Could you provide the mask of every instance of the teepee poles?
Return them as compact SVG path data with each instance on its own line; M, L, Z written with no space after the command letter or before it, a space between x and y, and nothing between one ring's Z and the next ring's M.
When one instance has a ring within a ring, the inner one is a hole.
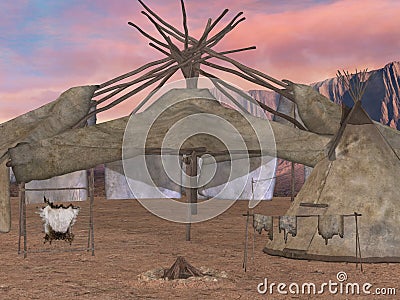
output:
M337 133L334 138L330 148L328 152L328 158L332 161L336 159L335 152L336 148L340 141L351 116L354 111L361 107L361 100L366 88L368 81L367 76L367 69L364 70L359 72L358 73L357 69L355 74L351 74L347 71L343 71L343 75L339 70L337 76L339 82L343 82L342 83L346 89L347 88L351 97L354 102L354 106L345 117L342 121L341 125Z
M255 46L241 48L218 52L213 49L224 37L246 19L240 11L221 29L213 34L215 28L229 12L227 8L214 20L208 19L200 38L196 39L189 34L187 14L184 1L181 0L182 20L183 32L165 21L142 1L138 0L143 8L142 13L154 26L162 40L150 34L133 22L127 22L130 26L134 27L138 32L149 40L149 45L167 57L146 64L134 70L118 76L99 85L94 97L103 97L95 101L97 108L79 121L74 127L78 127L93 115L108 110L146 89L152 86L152 90L144 102L148 101L155 91L163 85L180 69L187 82L187 88L197 88L197 79L200 75L209 77L207 72L203 70L203 66L225 72L277 92L294 102L294 95L288 88L288 84L265 74L255 69L246 66L226 55L255 49ZM286 119L301 129L307 130L292 118L279 113L262 103L246 97L245 99L261 106L261 108ZM219 82L218 89L228 89L237 93L238 91ZM229 63L232 67L224 66L208 60L215 60ZM133 80L125 81L133 76L139 76ZM141 108L144 103L139 104Z

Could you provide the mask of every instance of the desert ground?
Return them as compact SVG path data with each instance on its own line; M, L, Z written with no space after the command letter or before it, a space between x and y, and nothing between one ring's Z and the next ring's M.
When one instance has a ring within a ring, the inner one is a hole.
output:
M293 295L267 294L262 295L257 292L257 285L267 278L269 282L296 283L312 282L319 283L336 280L336 274L341 271L347 273L348 281L362 283L369 282L375 287L399 287L399 264L364 264L364 273L357 269L355 263L331 263L301 260L294 260L266 255L262 251L266 237L265 232L255 236L253 257L253 233L249 235L248 269L245 273L242 267L243 259L245 224L246 218L241 215L246 212L247 201L238 201L226 212L212 220L192 225L192 238L190 242L185 241L185 225L171 222L159 218L146 211L137 200L106 200L102 197L96 197L94 209L95 232L95 257L86 251L62 252L58 250L86 247L88 220L88 201L77 203L81 208L81 213L74 227L75 239L71 246L63 241L53 241L52 245L43 244L43 233L41 221L37 213L38 204L27 205L27 241L28 251L54 250L51 252L28 253L25 259L17 253L18 245L18 198L12 198L12 232L0 235L1 246L0 299L180 299L394 299L399 296L383 296L371 295L367 296L331 295ZM147 271L171 266L179 254L197 268L204 267L226 274L225 278L213 278L209 280L180 280L176 281L152 280L145 281L141 275ZM256 212L275 215L284 214L290 203L289 198L274 198L273 201L265 201L256 208Z

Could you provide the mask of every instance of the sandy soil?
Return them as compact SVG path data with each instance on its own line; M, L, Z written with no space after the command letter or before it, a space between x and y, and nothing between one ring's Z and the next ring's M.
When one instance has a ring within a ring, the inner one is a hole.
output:
M301 261L269 256L261 252L267 235L256 235L254 257L252 261L251 242L249 249L249 259L247 273L242 270L245 219L242 215L246 210L246 202L240 201L219 217L209 221L192 225L192 241L185 242L185 226L163 220L146 211L138 202L133 200L117 201L107 201L97 196L95 203L95 239L96 247L95 256L91 256L89 252L59 252L29 253L26 259L17 253L18 243L18 206L17 199L13 198L13 227L10 233L0 235L1 250L0 287L0 299L214 299L395 299L400 296L353 296L324 294L319 296L313 295L278 295L275 288L273 295L261 295L257 293L257 285L267 277L269 282L297 283L312 282L319 284L330 280L337 282L336 275L340 270L348 274L348 282L371 283L375 287L392 287L399 288L400 272L398 264L374 264L364 265L364 274L357 270L355 264ZM182 255L194 266L211 268L227 274L227 278L219 278L215 281L141 281L137 279L140 274L149 270L172 265L178 255ZM63 241L56 241L51 245L43 245L43 236L41 222L38 215L36 205L28 205L27 210L28 250L55 250L85 247L87 240L87 203L78 203L83 208L74 229L76 238L71 247ZM284 214L290 203L287 198L276 198L257 207L256 211L265 214Z

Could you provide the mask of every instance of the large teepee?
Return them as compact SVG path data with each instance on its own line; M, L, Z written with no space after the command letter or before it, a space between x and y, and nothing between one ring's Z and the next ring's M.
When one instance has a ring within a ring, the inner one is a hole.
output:
M263 251L269 254L294 258L313 259L332 261L354 261L359 250L364 261L371 262L389 262L400 261L400 217L398 213L400 209L397 189L393 188L399 183L396 175L400 170L400 160L396 153L376 127L362 107L360 94L350 112L345 108L340 128L327 149L327 155L316 166L292 205L286 215L297 216L297 233L295 237L289 236L286 244L283 238L277 238L268 242ZM353 214L356 212L362 215L358 220L358 229L360 245L356 251L356 229L355 218L344 218L340 216ZM323 229L318 222L326 224L327 219L329 224ZM332 239L324 241L323 237ZM300 217L305 215L314 217Z

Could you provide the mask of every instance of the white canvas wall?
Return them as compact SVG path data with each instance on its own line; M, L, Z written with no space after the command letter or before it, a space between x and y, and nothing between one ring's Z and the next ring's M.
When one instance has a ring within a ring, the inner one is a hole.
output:
M181 188L178 184L171 182L170 178L163 172L163 166L153 157L147 167L141 165L142 158L135 158L129 163L133 166L132 174L126 178L124 172L121 162L115 162L110 164L106 164L105 173L105 187L107 199L134 199L157 198L181 198ZM255 170L248 175L237 178L228 183L209 188L202 189L201 194L207 197L214 197L222 199L230 199L249 200L253 197L256 200L268 200L272 199L275 185L275 175L277 160L273 159L266 164ZM257 105L252 104L238 95L232 94L238 102L251 114L263 118L270 117ZM229 163L218 163L218 169L222 170L221 174L216 174L216 181L222 180L225 173L230 171L230 167ZM141 171L147 168L149 168L157 182L155 185L142 177ZM225 97L222 93L214 89L209 90L219 101L230 104L230 100ZM253 177L256 180L263 179L263 182L257 182L254 186L254 197L253 195L251 181ZM237 191L238 187L244 187L244 190ZM199 166L199 170L200 178L202 172ZM161 194L159 190L163 190ZM270 179L269 181L264 179Z
M148 155L146 159L147 163L147 167L143 165L143 157L141 156L133 158L129 162L130 169L129 176L125 176L122 161L106 164L105 171L105 183L106 199L141 199L164 198L181 198L181 193L180 182L177 184L171 181L169 177L162 171L163 167L159 156ZM148 169L154 183L147 178L146 177L144 171L142 171ZM174 178L180 178L180 174L177 170ZM170 159L173 159L171 155Z
M277 163L277 159L275 158L246 175L232 180L220 185L200 190L200 192L203 196L210 197L214 197L218 199L257 200L271 200L273 196L276 178L275 178ZM218 168L222 168L222 171L215 174L215 181L220 181L218 177L224 176L223 170L229 171L231 167L229 162L220 162ZM208 165L200 167L203 169L200 173L200 181L203 173L207 173L206 168L215 168L215 166ZM254 180L253 189L252 188L252 179Z
M105 173L105 190L107 199L137 199L160 198L181 198L181 190L180 186L170 181L166 174L159 172L160 168L154 163L149 167L160 174L155 179L158 184L158 188L146 182L147 180L140 178L140 168L138 168L138 175L135 179L126 177L123 170L122 161L106 164ZM275 171L278 160L274 159L245 176L240 177L221 185L204 189L200 189L200 196L213 197L220 199L226 199L249 200L253 198L254 200L272 200L275 183ZM217 173L214 181L220 180L224 175L224 170L231 169L226 162L218 163L218 167L222 171ZM199 165L200 183L202 180L202 174L206 173L208 168L215 168L211 165L201 167L201 160L199 160ZM254 185L254 198L253 196L251 182L253 178L256 181Z
M58 188L74 188L78 187L83 188L87 188L87 171L85 170L83 171L78 171L60 176L55 177L45 180L35 180L25 184L25 189L35 189ZM43 203L43 195L52 202L65 201L67 202L72 201L80 201L87 200L88 197L86 189L80 189L78 190L68 190L52 191L48 190L44 191L26 191L26 198L25 196L26 203Z
M215 197L221 199L226 199L249 200L253 198L255 200L271 200L273 196L276 179L275 178L276 174L277 160L276 158L268 160L270 161L245 176L240 177L221 185L201 190L201 194L207 197ZM271 114L267 113L257 105L248 101L235 93L231 93L231 95L250 114L257 117L270 120L274 117ZM218 176L224 176L223 174L229 173L231 166L229 162L218 163L218 167L223 170L215 175L218 177L214 180L219 181ZM231 101L222 93L218 90L212 88L211 92L216 98L218 100L223 103L231 103ZM254 194L253 196L251 180L253 179L257 181L254 185ZM278 105L280 105L281 99L277 99ZM208 168L213 168L213 166L208 166ZM241 163L236 161L235 163Z
M122 161L117 162L109 163L105 165L105 187L106 199L133 199L134 196L127 183L127 179L124 175Z

